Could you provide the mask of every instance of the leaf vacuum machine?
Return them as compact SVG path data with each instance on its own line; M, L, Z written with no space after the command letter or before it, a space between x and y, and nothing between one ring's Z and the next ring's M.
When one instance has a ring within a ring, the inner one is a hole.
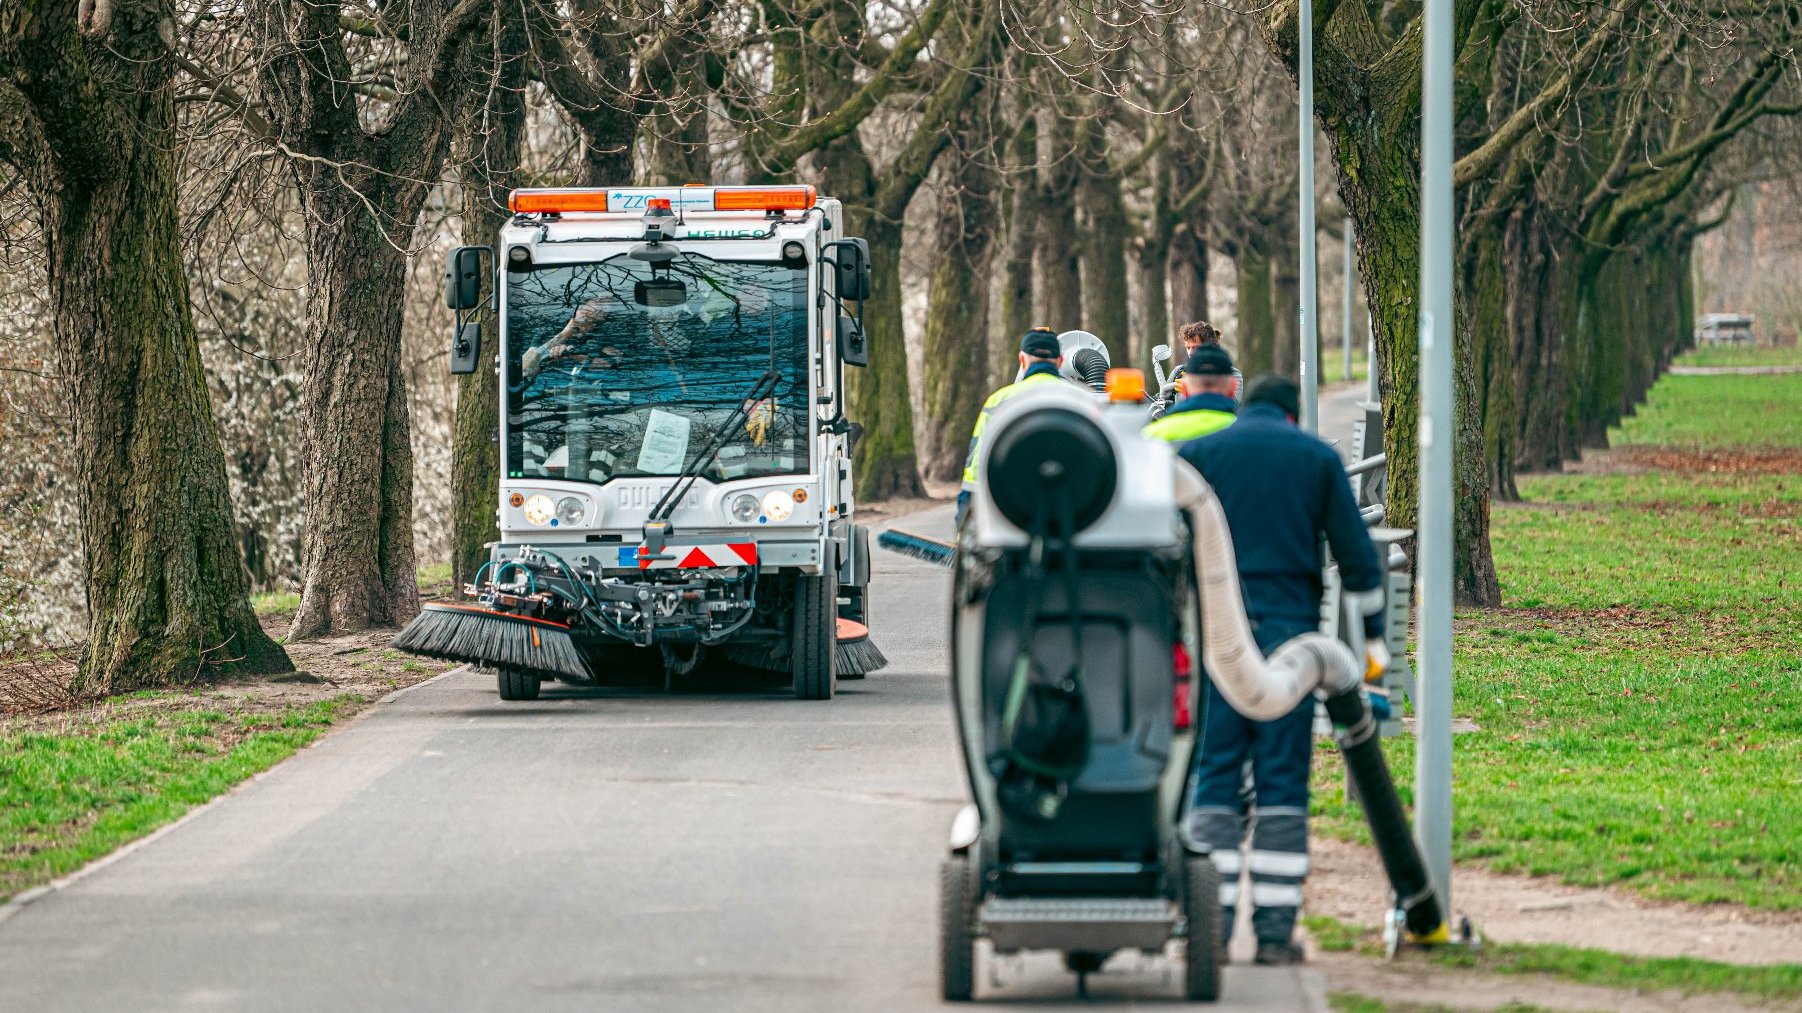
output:
M1178 831L1194 736L1176 733L1178 642L1196 643L1206 671L1234 707L1255 719L1280 716L1314 693L1324 701L1394 891L1393 912L1418 939L1444 933L1443 917L1379 747L1376 725L1361 691L1363 645L1320 633L1298 635L1267 658L1256 646L1241 601L1230 533L1212 489L1166 442L1141 437L1146 411L1137 403L1113 404L1074 385L1042 385L1005 402L992 415L977 464L979 479L952 563L952 696L972 803L955 820L940 883L941 982L948 1001L974 997L979 941L997 955L1039 950L1059 951L1079 979L1122 949L1158 954L1180 945L1185 996L1205 1002L1220 995L1219 875L1203 849ZM1359 638L1361 623L1342 622L1341 637Z

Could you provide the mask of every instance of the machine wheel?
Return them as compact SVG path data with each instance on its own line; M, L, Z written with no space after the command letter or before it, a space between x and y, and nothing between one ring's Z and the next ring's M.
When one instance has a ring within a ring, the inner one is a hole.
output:
M527 701L537 699L540 695L541 677L535 673L522 669L501 667L497 669L499 697L504 701Z
M1222 911L1219 900L1220 875L1211 860L1205 856L1187 858L1184 881L1184 912L1187 928L1185 943L1185 995L1190 1000L1211 1002L1218 999L1220 992L1220 966L1219 954L1222 925Z
M975 979L975 944L973 930L975 915L975 902L972 878L967 858L953 857L941 863L941 977L943 998L948 1001L968 1001L973 998Z
M812 576L801 575L796 578L794 607L791 618L791 662L795 697L804 700L827 700L832 698L835 686L836 636L836 580L832 575Z

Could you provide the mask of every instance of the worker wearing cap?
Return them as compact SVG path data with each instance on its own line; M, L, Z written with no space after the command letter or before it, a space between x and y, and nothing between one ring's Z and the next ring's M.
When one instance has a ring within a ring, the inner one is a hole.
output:
M1377 666L1388 664L1381 642L1381 567L1341 462L1332 447L1296 426L1300 390L1289 379L1270 374L1253 381L1233 425L1182 446L1178 453L1198 470L1217 495L1231 534L1246 611L1258 647L1267 655L1295 636L1318 629L1322 606L1323 537L1337 562L1342 589L1364 605L1366 633ZM1185 831L1193 843L1207 846L1220 873L1225 935L1232 931L1242 863L1249 865L1258 964L1289 964L1303 958L1291 937L1309 865L1307 851L1308 786L1315 701L1309 696L1287 716L1264 723L1237 714L1210 682ZM1251 798L1243 791L1246 760L1252 765ZM1240 853L1248 825L1251 839L1248 861Z
M1065 381L1059 372L1063 362L1061 347L1056 333L1041 325L1030 330L1022 337L1018 357L1023 372L1017 381L995 391L985 401L974 425L960 490L956 502L956 524L961 527L969 499L977 483L977 469L980 443L989 418L995 408L1012 397L1035 385Z
M1175 443L1184 443L1221 430L1233 423L1237 406L1231 395L1236 383L1234 367L1229 354L1218 344L1201 344L1184 365L1179 387L1182 397L1171 405L1164 415L1144 427L1143 435Z
M1178 337L1183 347L1183 360L1176 367L1151 403L1153 419L1161 418L1182 395L1180 381L1187 371L1187 359L1200 348L1211 345L1220 346L1221 335L1217 328L1205 321L1195 321L1184 325L1179 329ZM1232 372L1233 384L1227 394L1236 401L1243 386L1243 377L1236 368Z

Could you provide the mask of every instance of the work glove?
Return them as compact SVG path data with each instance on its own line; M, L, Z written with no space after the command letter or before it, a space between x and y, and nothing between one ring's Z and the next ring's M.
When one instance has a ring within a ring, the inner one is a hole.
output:
M1380 680L1392 661L1392 656L1385 642L1381 638L1366 640L1366 668L1364 677L1366 682L1376 682Z

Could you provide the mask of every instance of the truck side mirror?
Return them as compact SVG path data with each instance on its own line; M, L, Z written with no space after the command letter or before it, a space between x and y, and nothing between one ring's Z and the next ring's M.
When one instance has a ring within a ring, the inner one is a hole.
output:
M839 356L844 364L861 367L867 367L869 359L866 335L860 322L853 317L842 315L838 317L837 332L837 341Z
M872 289L869 246L868 242L861 238L850 238L832 243L837 267L836 287L839 298L860 301L870 299Z
M460 312L476 308L482 301L483 256L489 252L486 247L465 246L454 249L449 256L444 282L445 304L447 308Z
M464 375L476 372L481 343L481 325L473 320L459 326L456 330L451 354L450 371L452 375Z

